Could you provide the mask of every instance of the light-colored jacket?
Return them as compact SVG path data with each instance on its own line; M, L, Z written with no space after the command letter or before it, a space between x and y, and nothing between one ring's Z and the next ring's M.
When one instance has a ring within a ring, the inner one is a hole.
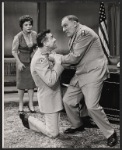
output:
M59 111L63 109L62 100L61 91L60 86L59 77L62 72L64 68L59 64L57 64L53 65L52 62L49 61L48 58L49 53L45 51L43 51L43 49L38 48L38 49L34 55L31 62L31 73L36 85L38 88L37 95L40 111L43 113L53 113Z
M79 82L79 85L82 86L89 83L94 82L106 80L108 71L107 64L107 60L102 48L98 35L91 29L88 27L84 25L79 24L77 28L76 32L72 38L70 39L69 44L70 53L69 54L62 57L62 64L74 64L76 68L76 73L74 77L69 84L74 85L78 82Z

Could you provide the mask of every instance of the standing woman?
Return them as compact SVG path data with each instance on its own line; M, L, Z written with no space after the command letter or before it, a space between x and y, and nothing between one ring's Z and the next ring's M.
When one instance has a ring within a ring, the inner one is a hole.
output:
M19 109L18 111L19 113L23 112L23 100L25 89L29 90L28 91L29 101L28 107L31 113L35 113L34 107L33 104L34 88L36 87L31 75L30 70L30 65L31 59L36 49L37 45L36 38L37 38L37 34L36 32L32 30L33 24L33 19L29 15L25 15L19 18L19 23L21 30L14 38L12 46L12 54L15 58L16 60L17 70L16 75L17 73L17 86L19 97Z

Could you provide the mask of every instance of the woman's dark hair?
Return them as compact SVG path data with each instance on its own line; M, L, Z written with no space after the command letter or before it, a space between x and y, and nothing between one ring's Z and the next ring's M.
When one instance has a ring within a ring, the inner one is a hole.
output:
M25 16L21 16L19 19L19 23L21 30L23 28L23 24L27 21L31 21L30 22L33 27L33 18L32 17L28 15L23 15Z
M46 39L46 34L50 33L51 32L50 29L46 29L48 30L45 30L41 32L37 35L37 43L38 47L43 47L43 43Z

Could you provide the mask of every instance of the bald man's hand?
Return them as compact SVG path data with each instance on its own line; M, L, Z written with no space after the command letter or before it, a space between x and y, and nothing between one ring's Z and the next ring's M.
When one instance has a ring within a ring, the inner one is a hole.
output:
M59 54L53 53L55 54L50 54L49 56L49 60L52 61L54 61L56 63L61 64L62 56L63 55Z

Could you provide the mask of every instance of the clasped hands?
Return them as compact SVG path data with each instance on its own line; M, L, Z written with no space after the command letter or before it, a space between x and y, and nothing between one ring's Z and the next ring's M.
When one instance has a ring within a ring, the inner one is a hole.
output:
M60 64L65 68L69 67L70 65L71 64L66 64L62 63L62 59L63 55L54 53L53 53L49 55L49 60L56 63Z
M53 53L49 55L49 59L50 61L54 61L56 63L61 64L62 56L61 54L60 54Z

